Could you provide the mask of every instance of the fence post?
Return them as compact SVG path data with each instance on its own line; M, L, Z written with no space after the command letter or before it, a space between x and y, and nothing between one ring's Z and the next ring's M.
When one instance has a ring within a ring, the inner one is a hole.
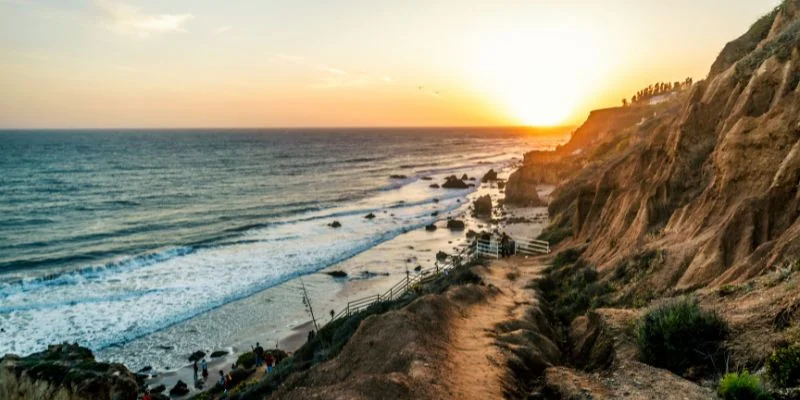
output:
M346 309L346 315L349 316L350 316L350 304L348 301Z
M406 283L406 290L404 291L408 292L410 284L410 273L407 269L406 274L407 272Z

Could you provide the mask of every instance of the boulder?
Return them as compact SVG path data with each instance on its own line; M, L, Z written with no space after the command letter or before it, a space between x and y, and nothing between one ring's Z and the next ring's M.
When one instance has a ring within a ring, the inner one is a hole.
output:
M429 181L433 179L432 177L428 176L424 176L420 178L423 180L428 181Z
M330 227L333 228L340 228L342 226L340 222L335 220L327 225Z
M430 184L429 187L435 189L439 189L440 187L440 185L436 183L432 183L434 184Z
M183 396L189 393L189 389L186 383L185 384L182 380L178 380L178 381L174 386L169 392L170 396Z
M480 217L490 217L492 213L492 201L490 195L484 195L475 200L474 205L475 214Z
M469 178L467 174L463 174L461 178L459 178L463 181L465 181L469 180Z
M442 251L438 251L436 254L436 259L439 261L443 261L447 259L448 258L448 254Z
M437 228L435 224L430 224L425 227L425 230L431 232L436 230Z
M452 175L452 176L447 177L445 182L441 186L442 188L451 189L465 189L469 187L464 181L456 177L457 176Z
M414 271L418 272L422 270L422 266L419 265L415 267L414 270Z
M188 360L192 362L196 361L200 361L202 359L206 356L206 353L198 350L199 351L196 351L189 356Z
M447 228L451 230L464 230L465 228L465 224L463 221L459 220L448 220L447 223Z
M166 387L163 383L152 388L150 388L150 392L159 394L164 392L166 389Z
M437 198L435 198L431 201L433 201L433 203L439 203L440 200Z
M406 179L407 177L406 175L398 174L392 174L394 175L390 175L390 179Z
M492 169L491 169L482 177L481 182L487 182L496 181L497 179L497 172Z
M363 218L370 220L376 218L375 214L374 213L370 213L368 214Z
M433 217L437 217L439 214L439 212L437 211L435 211L430 214Z
M505 181L499 180L496 182L497 184L498 189L502 190L504 189L506 184Z
M348 276L349 275L345 272L341 270L333 270L335 271L331 271L325 272L325 273L332 277L337 278L344 278Z
M228 354L228 352L223 350L218 350L211 353L210 358L215 359L213 358L218 358L224 356Z

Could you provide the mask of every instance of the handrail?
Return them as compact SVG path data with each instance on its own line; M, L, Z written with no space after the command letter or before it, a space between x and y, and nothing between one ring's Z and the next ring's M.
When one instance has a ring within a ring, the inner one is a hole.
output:
M372 295L349 301L343 309L331 319L328 323L353 314L363 310L377 303L396 299L404 295L409 291L416 288L418 284L423 284L456 267L455 261L464 259L469 260L475 256L476 252L471 249L472 246L468 246L456 255L449 256L451 259L440 264L437 262L435 267L430 268L418 271L412 276L409 270L406 277L399 281L391 287L383 294Z

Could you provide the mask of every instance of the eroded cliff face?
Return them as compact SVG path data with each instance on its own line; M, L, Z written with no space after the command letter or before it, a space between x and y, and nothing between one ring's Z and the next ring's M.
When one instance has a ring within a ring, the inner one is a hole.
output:
M96 362L90 350L75 345L63 344L50 346L46 351L22 358L12 355L8 355L0 359L0 399L11 400L45 399L66 400L136 400L139 386L135 376L123 365Z
M712 68L709 77L653 114L650 107L631 107L620 111L646 118L606 118L602 124L608 133L593 142L577 136L559 153L550 154L548 162L535 162L542 155L533 155L516 174L527 178L556 174L561 182L550 205L551 217L572 230L571 243L588 245L583 257L603 271L611 270L624 258L652 249L662 253L663 265L651 274L650 285L653 290L691 289L745 280L800 257L800 192L800 48L800 0L789 0L755 24L745 35L727 45ZM519 183L510 178L508 191L513 193Z

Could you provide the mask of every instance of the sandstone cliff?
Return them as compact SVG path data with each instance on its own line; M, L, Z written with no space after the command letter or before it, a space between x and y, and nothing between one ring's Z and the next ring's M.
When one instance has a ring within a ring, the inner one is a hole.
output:
M800 28L800 0L789 0L753 25L746 34L725 46L706 79L659 109L645 106L602 111L593 115L563 148L548 155L533 152L509 182L509 193L530 192L526 184L540 182L562 183L554 193L550 206L551 216L565 229L571 230L573 244L588 244L584 257L602 272L614 268L623 259L650 249L663 253L663 266L651 276L650 287L656 290L701 288L749 279L797 258L800 253L799 190L800 178Z

